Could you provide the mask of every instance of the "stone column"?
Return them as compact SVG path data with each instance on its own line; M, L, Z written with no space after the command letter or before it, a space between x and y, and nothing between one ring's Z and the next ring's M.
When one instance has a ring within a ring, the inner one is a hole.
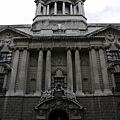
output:
M47 6L47 15L49 15L49 3Z
M57 13L57 2L55 2L54 5L54 15L58 14Z
M24 49L22 53L22 58L20 67L20 71L18 77L18 88L16 92L16 95L23 95L26 87L27 71L27 67L28 68L27 64L28 58L27 60L28 56L28 52L27 49Z
M82 4L81 7L82 11L82 15L85 16L84 5L83 1L81 4Z
M91 64L93 64L91 52L91 49L89 49L89 56L90 68L90 72L91 80L91 84L92 94L94 92L95 88L94 80L93 69L93 65Z
M35 17L37 16L38 6L37 4L36 6Z
M67 90L73 92L73 75L72 62L72 54L70 48L68 48L67 53Z
M45 78L45 89L46 91L50 89L51 89L51 50L49 49L47 50L46 61L46 71L45 75L46 73Z
M74 15L76 15L77 14L76 7L75 5L74 7Z
M100 85L100 81L98 68L97 61L96 52L94 48L92 48L91 51L92 64L93 72L93 77L95 84L95 95L103 94L102 93Z
M43 9L45 10L43 10L43 14L46 15L46 7L45 5Z
M39 1L37 11L37 15L41 15L41 3Z
M70 14L73 15L73 7L71 3L70 6Z
M2 93L6 93L6 88L8 75L8 70L6 70L5 73L3 86Z
M40 50L39 51L38 61L37 72L37 80L36 87L36 91L34 95L39 96L41 96L42 86L42 82L43 68L43 53L42 49Z
M63 5L62 10L64 16L65 14L65 2L63 2Z
M80 54L78 48L75 50L75 66L76 80L76 95L84 95L84 93L82 91L82 82L81 71L81 67Z
M9 90L7 91L7 95L13 95L14 93L15 85L17 74L17 69L18 71L17 67L18 69L19 57L20 52L17 48L14 55L14 56L12 69L11 74L10 81Z
M104 52L102 48L100 48L99 51L100 61L101 65L102 75L104 87L104 93L107 94L112 94L111 90L109 88L109 83L108 78L107 67L105 59Z
M82 14L82 6L80 0L78 3L78 8L79 14Z

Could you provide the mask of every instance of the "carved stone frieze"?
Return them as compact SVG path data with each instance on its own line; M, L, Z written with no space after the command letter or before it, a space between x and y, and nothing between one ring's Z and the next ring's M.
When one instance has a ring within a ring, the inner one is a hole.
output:
M82 22L78 21L68 21L64 22L58 21L59 22L51 21L51 22L48 20L44 20L46 21L40 21L33 24L33 31L36 30L47 29L51 29L56 30L54 29L59 29L59 25L61 25L61 29L78 29L84 27L83 25L84 25Z

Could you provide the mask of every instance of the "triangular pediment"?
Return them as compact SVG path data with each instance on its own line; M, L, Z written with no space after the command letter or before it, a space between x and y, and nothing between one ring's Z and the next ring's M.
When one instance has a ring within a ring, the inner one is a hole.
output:
M101 36L106 36L106 34L111 33L116 34L120 34L120 29L118 27L111 25L107 25L109 26L106 26L95 31L88 34L87 35L88 37Z
M5 39L7 35L8 36L12 38L15 37L25 37L29 38L32 36L19 30L15 28L8 26L7 27L0 29L0 38L4 39L4 37Z

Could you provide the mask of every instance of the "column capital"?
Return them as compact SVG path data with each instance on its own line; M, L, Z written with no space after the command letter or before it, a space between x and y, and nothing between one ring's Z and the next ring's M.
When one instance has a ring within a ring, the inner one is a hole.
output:
M43 48L37 48L38 51L43 51L45 49Z

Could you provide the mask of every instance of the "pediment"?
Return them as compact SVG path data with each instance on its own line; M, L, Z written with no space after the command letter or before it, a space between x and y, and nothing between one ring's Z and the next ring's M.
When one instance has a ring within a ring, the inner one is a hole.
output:
M95 31L88 34L87 33L87 37L91 37L100 36L107 36L105 35L111 33L115 35L119 35L120 33L120 29L117 27L112 25L108 25L108 26L101 28Z
M8 26L7 27L0 29L0 39L6 39L6 37L12 38L15 37L25 37L29 38L32 36L19 30L15 28Z

